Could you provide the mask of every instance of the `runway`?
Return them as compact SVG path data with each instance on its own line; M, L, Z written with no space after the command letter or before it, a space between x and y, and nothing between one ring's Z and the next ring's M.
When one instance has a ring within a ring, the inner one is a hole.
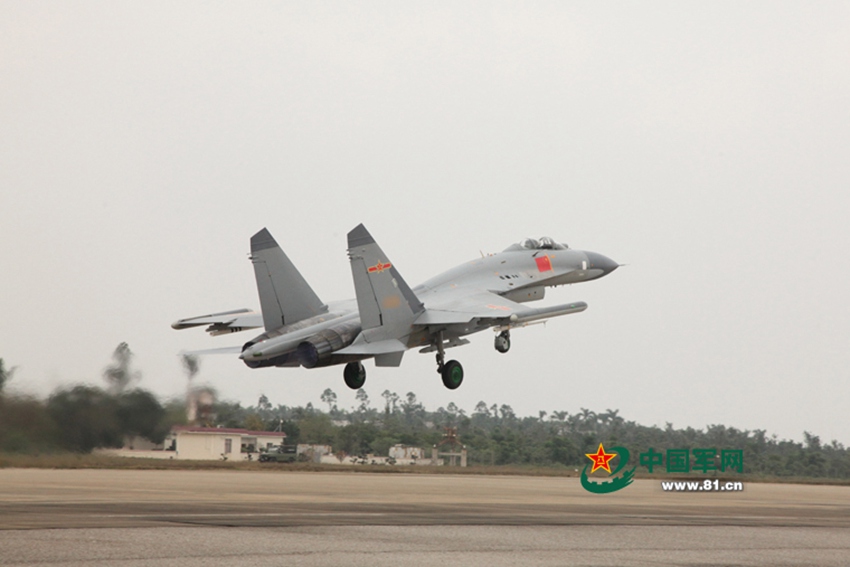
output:
M548 565L848 565L850 554L850 487L747 484L743 493L663 493L659 481L639 480L622 491L605 495L587 493L576 478L426 474L299 473L280 471L172 471L0 469L0 565L255 565L268 562L295 565L380 565L415 564L514 565L521 554L523 564Z

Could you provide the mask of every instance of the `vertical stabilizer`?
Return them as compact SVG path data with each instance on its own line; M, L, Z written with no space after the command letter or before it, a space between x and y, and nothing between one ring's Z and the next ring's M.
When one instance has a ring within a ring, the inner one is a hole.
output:
M383 328L385 332L379 333L380 336L396 338L406 335L413 321L425 308L363 225L361 224L348 233L348 250L362 327L365 331L376 328Z
M251 238L251 260L254 267L265 330L270 331L325 312L328 308L318 297L265 227Z

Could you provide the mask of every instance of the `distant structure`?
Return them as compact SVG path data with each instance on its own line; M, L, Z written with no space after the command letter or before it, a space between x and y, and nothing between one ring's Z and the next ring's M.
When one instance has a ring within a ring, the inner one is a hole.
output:
M460 442L456 427L445 427L442 440L437 444L432 447L432 465L438 465L443 464L442 458L447 457L449 466L456 466L467 467L467 448ZM441 451L440 447L446 447L448 451Z
M333 456L333 451L332 446L319 444L297 444L296 454L304 461L316 463L320 463L325 462L325 456Z
M425 454L423 449L419 447L407 446L400 443L390 447L388 454L389 458L393 459L397 462L414 463L424 461Z
M211 388L200 386L202 387L190 387L187 392L187 420L190 425L209 425L214 421L213 410L215 402L215 393Z
M229 460L233 461L258 459L261 452L268 451L285 443L286 434L282 432L256 431L233 428L218 428L184 425L178 425L173 427L163 444L158 445L134 443L135 449L126 448L120 449L96 449L97 454L129 457L163 459L198 460Z
M271 447L284 444L286 435L282 432L254 431L234 428L214 428L190 426L173 426L171 434L175 451L174 455L177 459L200 460L252 460L261 449L265 450Z

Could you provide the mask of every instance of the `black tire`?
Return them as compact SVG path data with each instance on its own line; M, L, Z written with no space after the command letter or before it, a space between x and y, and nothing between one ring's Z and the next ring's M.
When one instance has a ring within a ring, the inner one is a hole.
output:
M509 350L511 345L509 337L503 335L499 335L495 337L494 345L495 349L500 353L507 353Z
M463 380L464 374L462 366L457 360L449 360L444 366L442 372L442 380L446 388L453 390L458 388L461 384Z
M346 385L353 390L357 390L363 387L366 377L365 367L359 362L349 362L344 369L344 380Z

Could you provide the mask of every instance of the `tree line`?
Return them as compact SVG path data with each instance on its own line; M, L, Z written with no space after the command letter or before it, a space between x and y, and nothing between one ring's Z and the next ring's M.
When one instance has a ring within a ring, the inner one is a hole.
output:
M616 409L595 412L584 408L572 414L566 411L538 412L537 416L518 417L509 405L479 402L470 414L452 403L429 412L411 391L404 396L385 390L374 405L364 389L356 391L357 406L350 409L338 408L336 394L329 388L322 393L320 408L309 403L305 407L273 406L264 395L255 406L246 407L233 403L221 403L216 406L217 420L224 426L271 430L280 429L287 433L289 441L329 444L337 451L358 455L386 455L389 447L398 444L428 448L440 442L447 427L456 428L460 441L467 448L469 465L523 465L580 469L589 462L585 455L596 452L600 441L608 447L619 445L628 448L634 459L651 448L662 453L668 449L696 449L707 448L743 450L744 472L758 475L850 479L850 450L837 441L823 443L818 436L805 431L803 443L779 439L763 430L743 430L722 425L709 425L705 429L675 428L670 422L663 427L641 425L623 418Z
M597 412L582 408L578 413L540 411L537 416L517 416L509 405L490 404L480 401L470 414L452 403L430 412L412 391L403 396L387 390L373 400L363 388L356 392L356 406L347 409L338 407L336 394L328 387L317 402L299 406L273 405L266 396L261 396L256 405L244 407L239 403L218 401L197 416L201 425L286 432L288 444L300 443L331 444L335 451L353 455L386 455L391 446L398 444L428 448L442 441L446 427L456 428L460 441L467 448L469 465L520 465L581 468L588 462L585 454L595 452L599 444L626 446L634 457L649 450L710 448L743 450L744 472L772 476L850 479L850 450L835 440L824 444L818 436L805 431L803 442L781 440L763 430L743 430L722 425L710 425L703 429L648 426L624 419L615 408ZM3 394L2 386L10 379L13 369L7 370L0 358L0 451L14 452L67 451L88 452L97 447L117 447L138 436L160 443L173 425L186 423L186 400L160 401L154 394L132 385L141 377L130 369L131 352L124 342L113 352L113 362L104 372L105 388L83 385L58 389L45 400ZM196 361L183 361L191 382L198 370Z
M178 401L170 401L163 404L152 392L132 386L141 379L141 374L131 369L133 354L127 343L120 343L113 352L112 363L103 370L106 388L89 385L76 385L57 389L45 400L5 393L5 387L13 377L15 368L7 368L0 358L0 452L31 453L64 451L86 453L96 448L119 447L139 437L160 444L175 423L185 422L185 405Z

